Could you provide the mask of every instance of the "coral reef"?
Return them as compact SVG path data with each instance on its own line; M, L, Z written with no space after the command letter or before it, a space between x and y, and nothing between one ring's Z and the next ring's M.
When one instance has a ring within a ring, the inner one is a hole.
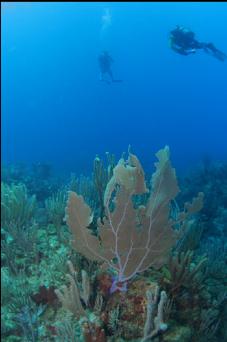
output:
M224 235L226 239L227 232L226 225L226 217L227 197L227 162L213 162L207 158L203 160L200 166L185 177L180 180L181 187L182 191L178 198L179 203L183 202L195 195L198 191L202 191L204 194L204 206L200 213L201 219L204 224L204 228L203 235L204 239L212 235L219 236L219 237Z
M170 162L168 147L158 151L156 169L149 183L145 178L145 174L137 157L129 152L129 159L121 158L117 164L113 155L107 154L107 164L96 155L91 177L73 175L68 183L53 177L51 165L40 163L29 168L24 165L4 167L2 175L1 204L2 213L1 224L2 265L1 272L1 337L4 342L19 341L121 342L130 341L202 342L206 341L217 342L226 340L227 323L227 236L226 232L227 182L226 164L208 162L186 179L179 180L181 191L180 195L175 172ZM193 197L192 203L187 202Z

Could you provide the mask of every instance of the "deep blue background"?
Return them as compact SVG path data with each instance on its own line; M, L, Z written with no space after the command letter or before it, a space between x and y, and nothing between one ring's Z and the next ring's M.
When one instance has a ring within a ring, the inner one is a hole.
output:
M145 167L150 170L154 161L154 153L166 144L170 145L173 164L180 170L191 168L207 154L210 158L227 160L227 61L221 62L202 52L187 57L179 55L170 50L168 44L168 33L178 24L191 28L195 33L198 40L212 42L220 49L227 53L227 3L110 3L6 3L2 5L2 158L4 162L31 162L44 161L52 163L58 170L82 172L91 172L93 159L97 153L103 156L106 150L115 153L119 158L123 151L127 151L128 144L132 144L132 151L136 153ZM98 56L103 49L108 50L114 59L113 71L116 78L122 78L125 82L108 85L99 81ZM110 26L103 30L102 17L108 7L112 17Z

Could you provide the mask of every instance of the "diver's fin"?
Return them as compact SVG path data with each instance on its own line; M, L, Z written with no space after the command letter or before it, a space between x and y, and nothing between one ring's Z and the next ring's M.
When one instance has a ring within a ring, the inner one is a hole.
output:
M225 61L226 58L227 60L227 55L214 47L212 43L212 46L210 43L209 45L207 44L204 48L204 50L206 53L211 55L221 61Z
M227 57L225 54L218 50L212 55L221 61L224 61Z

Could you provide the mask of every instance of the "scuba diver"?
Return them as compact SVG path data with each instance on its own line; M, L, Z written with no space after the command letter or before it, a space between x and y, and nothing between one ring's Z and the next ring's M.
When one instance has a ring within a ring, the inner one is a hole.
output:
M200 42L195 39L195 33L186 28L182 26L177 25L175 29L170 32L170 41L169 39L171 49L178 53L183 55L187 55L195 53L199 49L203 49L203 51L213 56L221 61L224 61L227 57L224 53L217 49L213 44L214 43L206 43Z
M100 81L104 81L108 83L109 84L112 82L122 82L122 80L116 80L113 78L113 74L111 68L112 62L113 64L113 60L112 58L107 51L103 51L100 55L98 59L99 61L99 65L101 73L100 76ZM104 76L107 75L107 78Z

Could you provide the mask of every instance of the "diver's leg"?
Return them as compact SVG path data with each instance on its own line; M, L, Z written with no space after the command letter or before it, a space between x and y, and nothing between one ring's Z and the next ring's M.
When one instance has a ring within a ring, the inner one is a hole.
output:
M113 74L111 70L108 70L108 74L112 82L114 82Z
M207 43L206 46L208 48L213 52L214 52L218 51L216 47L215 47L213 43Z
M119 83L123 81L121 80L117 80L113 78L113 75L111 70L109 70L108 73L109 77L113 83Z
M105 82L108 84L112 83L111 82L103 76L106 74L102 72L100 75L100 81Z
M196 40L194 40L192 46L190 47L197 49L203 49L205 47L206 43L200 42L199 42Z

